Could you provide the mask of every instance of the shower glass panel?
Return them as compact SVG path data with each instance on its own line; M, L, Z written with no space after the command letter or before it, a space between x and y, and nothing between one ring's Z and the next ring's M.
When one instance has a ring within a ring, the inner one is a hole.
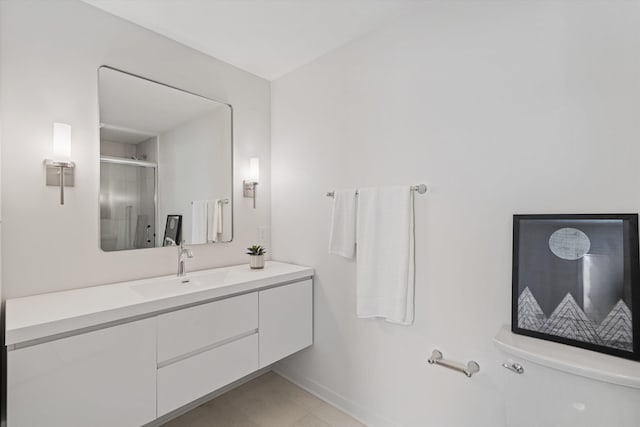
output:
M101 160L100 174L101 174L100 184L101 248L106 251L112 251L155 247L156 238L155 234L156 202L156 168L152 166L142 166L134 164L119 164Z

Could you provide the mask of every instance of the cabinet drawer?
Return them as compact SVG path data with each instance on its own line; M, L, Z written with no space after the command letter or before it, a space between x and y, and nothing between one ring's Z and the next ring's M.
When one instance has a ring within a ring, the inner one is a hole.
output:
M245 376L258 369L258 333L254 334L230 343L212 349L158 369L157 382L157 399L158 417L163 415Z
M157 360L159 364L174 358L203 348L258 328L258 293L250 293L168 313L158 316L158 325Z

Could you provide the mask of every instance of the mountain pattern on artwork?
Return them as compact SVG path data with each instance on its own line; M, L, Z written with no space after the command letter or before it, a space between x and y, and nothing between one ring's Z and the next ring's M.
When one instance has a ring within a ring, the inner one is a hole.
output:
M566 295L548 318L544 314L539 304L527 286L518 299L518 327L546 334L565 338L619 349L633 352L632 313L623 300L619 300L603 321L598 325L589 319L570 293Z
M523 329L538 331L542 328L546 320L546 317L540 306L528 287L526 287L519 297L518 302L518 326Z
M632 334L631 311L624 302L620 300L598 327L598 334L609 346L625 350L629 350L632 348L633 338Z
M596 326L592 322L586 315L569 292L567 294L556 308L540 330L542 333L595 344L602 344L600 337L598 335Z

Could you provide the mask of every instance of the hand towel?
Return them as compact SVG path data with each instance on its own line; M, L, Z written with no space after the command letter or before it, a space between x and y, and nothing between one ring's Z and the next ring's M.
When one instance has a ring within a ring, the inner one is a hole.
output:
M223 212L224 204L223 200L219 199L215 199L216 215L214 223L215 225L216 234L220 234L223 233Z
M207 209L208 201L206 200L192 201L192 231L190 244L201 244L207 242Z
M409 186L360 189L358 197L357 248L356 260L357 282L357 315L362 318L381 317L390 322L406 325L412 324L414 317L414 290L415 280L413 194Z
M207 242L214 242L218 241L219 233L223 232L222 231L222 213L221 208L222 204L220 199L216 199L207 201Z
M354 257L356 232L356 189L349 190L338 190L334 192L334 196L329 243L329 253L338 255L350 259Z

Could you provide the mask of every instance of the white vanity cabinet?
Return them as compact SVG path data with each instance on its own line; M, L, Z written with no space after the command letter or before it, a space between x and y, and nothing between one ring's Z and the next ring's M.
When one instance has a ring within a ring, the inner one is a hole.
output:
M7 300L6 316L7 372L7 427L133 427L149 423L210 394L252 373L312 344L312 268L270 261L263 271L250 271L246 265L199 272L191 276L193 287L186 286L182 278L165 277Z
M150 318L13 350L7 353L7 427L91 427L140 426L156 418L155 392L156 388L156 358L155 319Z

